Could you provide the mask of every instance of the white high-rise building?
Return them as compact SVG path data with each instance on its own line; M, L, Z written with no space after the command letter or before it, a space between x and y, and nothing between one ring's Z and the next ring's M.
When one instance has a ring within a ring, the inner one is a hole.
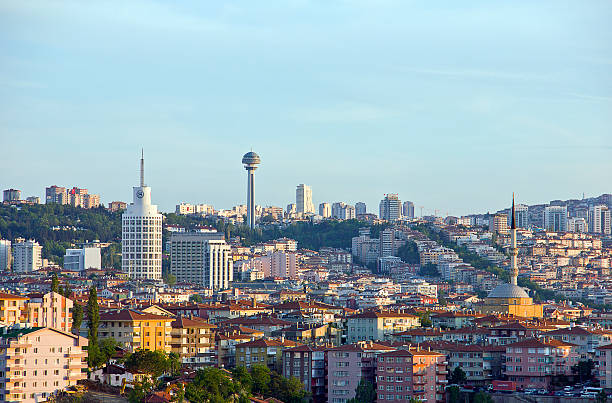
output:
M544 210L544 229L548 231L559 232L567 232L567 221L568 215L566 206L547 206Z
M515 218L516 222L515 223L517 228L527 228L528 226L528 205L518 204L515 207Z
M133 188L133 201L122 215L122 269L131 279L148 279L161 280L162 276L162 214L158 213L157 206L151 204L151 188L144 184L144 157L141 157L140 186Z
M579 217L573 217L568 219L568 232L584 233L588 232L588 227L587 222L585 218Z
M78 271L83 271L89 269L102 269L100 247L85 246L80 249L67 249L64 258L64 263L63 265L65 270Z
M367 205L363 202L357 202L355 205L355 212L357 216L367 214Z
M13 272L18 273L24 273L36 271L42 268L42 259L41 255L42 251L42 247L36 241L32 240L25 241L21 238L14 243L12 251L13 263Z
M11 266L12 257L11 250L11 240L0 240L0 271L8 271Z
M328 218L331 217L331 205L328 203L324 202L319 205L319 215L324 218Z
M401 202L397 194L386 194L384 199L380 203L379 208L380 212L379 218L389 221L395 221L401 218Z
M213 232L205 233L188 233L172 234L170 241L170 252L171 256L170 273L176 276L177 281L193 283L215 290L227 289L233 279L233 262L230 256L231 248L225 241L223 233Z
M298 184L296 191L296 209L298 214L315 214L315 210L314 205L312 201L312 191L311 187L304 184Z
M590 207L589 212L589 231L592 233L606 234L609 235L611 234L611 216L610 211L607 206L603 205L598 205Z

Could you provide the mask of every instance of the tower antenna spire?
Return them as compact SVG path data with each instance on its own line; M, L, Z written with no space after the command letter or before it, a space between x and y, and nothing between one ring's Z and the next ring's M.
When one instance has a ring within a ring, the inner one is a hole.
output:
M141 152L140 171L140 187L144 187L145 186L144 179L144 150L142 147Z
M514 191L513 193L512 202L511 221L511 229L516 229L515 216L515 208Z

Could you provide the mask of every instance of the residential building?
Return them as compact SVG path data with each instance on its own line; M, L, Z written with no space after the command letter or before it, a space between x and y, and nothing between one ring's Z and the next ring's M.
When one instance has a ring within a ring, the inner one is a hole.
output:
M568 232L584 233L588 232L588 224L586 219L581 217L573 217L568 219Z
M507 234L508 232L508 215L501 213L493 215L489 219L489 230L494 233Z
M12 261L11 242L12 241L8 240L0 239L0 272L6 271L10 270Z
M475 344L467 345L460 343L447 346L448 352L448 371L452 373L455 368L460 367L466 374L467 380L470 384L482 386L494 379L501 379L502 373L502 361L506 350L504 346L494 345L486 345L486 346Z
M287 216L291 216L296 214L297 212L297 205L294 203L289 203L286 208L286 212Z
M20 238L15 240L12 250L13 268L13 272L18 273L26 273L36 271L42 268L42 259L41 255L42 251L42 247L35 240L25 240Z
M397 194L386 194L383 200L381 200L379 207L379 218L384 220L391 221L395 221L401 218L402 211L401 206L401 202Z
M556 232L567 232L567 221L568 215L567 210L567 206L547 206L544 210L544 221L543 226L547 231Z
M364 215L367 214L367 207L366 203L362 202L357 202L355 205L355 210L356 216Z
M377 362L376 355L394 350L395 349L386 345L374 343L371 341L361 341L351 344L347 344L328 349L327 354L328 367L327 368L327 403L345 403L349 400L355 397L357 387L362 379L375 385Z
M409 219L413 219L414 217L414 203L410 201L405 201L402 206L402 216Z
M169 316L141 312L130 309L124 309L116 312L105 312L100 314L100 323L98 333L99 339L111 337L115 339L120 345L131 351L139 349L152 350L150 351L161 350L167 352L171 352L171 324L175 319Z
M21 200L21 191L16 189L7 189L3 191L3 201L6 202L12 202Z
M213 366L217 365L215 345L215 332L216 326L208 323L205 319L193 316L189 317L180 316L171 323L171 351L179 355L183 364L196 368L207 366Z
M596 375L600 383L601 387L608 391L612 390L612 344L608 344L596 348L596 367L597 368Z
M580 360L574 344L563 342L553 339L526 339L506 345L506 367L504 373L508 380L516 382L518 388L527 388L548 389L551 385L553 376L564 375L568 376L572 375L571 367L577 364Z
M162 214L158 213L157 206L151 204L151 188L144 183L144 156L141 160L140 186L133 188L133 201L122 214L122 270L132 279L142 279L161 280L162 274Z
M319 206L319 215L324 218L328 218L331 217L332 213L330 204L325 202L326 203L321 203Z
M85 370L87 366L86 361L87 353L83 349L88 343L85 338L55 329L40 327L18 327L10 329L5 328L0 334L0 371L3 375L3 386L0 390L0 400L10 402L36 402L47 401L57 392L77 384L77 382L86 378Z
M63 265L65 270L78 271L83 271L87 269L102 269L100 247L96 246L86 245L79 249L67 249L64 258L64 263Z
M609 235L611 234L611 216L609 208L605 205L598 205L590 207L589 212L589 225L588 225L590 233L595 233Z
M576 346L576 352L578 353L581 360L586 360L594 358L597 347L612 343L612 330L600 329L589 329L577 326L571 326L571 327L559 329L544 333L545 337L549 337L556 340L573 344Z
M27 316L25 312L25 306L28 298L21 296L0 292L0 326L9 326L14 324L27 322Z
M529 220L528 211L529 209L527 205L521 204L517 204L515 207L515 211L516 227L519 228L528 228L529 224Z
M343 202L334 202L331 207L331 214L332 218L341 220L345 220L352 219L356 218L356 214L355 207L351 205L348 205Z
M70 332L72 327L72 309L74 304L72 300L56 292L50 292L42 294L29 294L29 301L25 303L24 311L27 317L27 322L29 326L38 327L47 327L57 329L66 332Z
M377 356L376 376L377 402L410 402L414 399L431 403L444 401L444 389L447 383L447 364L445 356L438 352L421 349L408 348L382 353Z
M314 205L312 201L312 191L311 187L304 184L298 184L296 191L296 212L303 215L310 214L314 214L315 210Z
M215 232L202 232L198 233L172 233L170 240L170 273L177 277L178 281L196 284L215 290L227 289L233 278L232 261L230 255L231 248L225 241L223 233Z
M112 201L114 202L110 202L108 206L108 210L112 212L116 212L125 210L127 207L127 203L119 201Z
M282 364L282 353L284 349L298 346L300 344L283 338L275 339L267 339L263 338L242 343L236 345L236 366L245 366L247 369L256 364L265 365L272 370L281 373L283 369Z
M68 204L69 202L67 189L64 187L59 187L54 185L46 188L45 193L46 194L45 201L47 204L51 203L64 204Z
M375 341L382 341L387 339L391 334L401 332L411 328L420 326L420 322L419 317L411 314L393 311L380 310L368 310L363 312L347 316L346 321L346 327L347 341L349 343L366 340Z
M325 401L325 394L326 390L325 383L325 362L326 348L304 345L285 349L283 353L283 370L282 375L288 378L294 377L300 380L304 386L306 391L311 393L313 403L321 403Z

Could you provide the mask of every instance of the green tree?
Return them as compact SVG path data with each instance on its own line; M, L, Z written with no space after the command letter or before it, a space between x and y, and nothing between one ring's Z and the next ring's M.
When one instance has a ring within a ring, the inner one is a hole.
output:
M72 326L71 331L75 334L79 334L83 318L83 309L81 305L75 302L73 307L72 310Z
M494 402L492 397L487 393L483 391L478 391L474 396L473 403L492 403Z
M460 403L461 401L461 395L460 388L457 386L451 386L448 390L448 399L449 403Z
M150 375L155 380L170 369L170 363L165 352L158 350L154 351L138 349L126 359L125 364L126 369L143 373Z
M180 369L181 371L182 364L180 356L176 353L175 352L171 352L168 356L168 363L169 371L171 375L176 376L180 374Z
M465 372L461 367L457 366L455 368L450 375L449 379L449 383L454 384L462 384L466 382L467 380L467 376Z
M204 299L201 295L197 294L192 294L189 299L191 302L198 303L203 303L204 301Z
M250 393L253 387L253 379L251 375L245 366L236 366L232 371L232 378L238 382Z
M580 361L575 365L571 367L572 373L580 378L580 382L584 382L593 379L593 371L595 367L594 361L590 359L586 360Z
M60 285L58 288L57 294L58 293L63 296L64 294L64 290L62 286Z
M408 240L405 244L398 249L398 257L404 262L410 264L420 264L420 255L416 244L413 240Z
M99 350L100 352L100 359L103 363L107 363L115 354L117 350L116 350L119 344L114 338L110 337L111 338L105 338L100 340Z
M272 396L286 403L301 403L309 396L300 380L294 377L288 378L282 376L275 372L272 372L269 390Z
M185 392L185 398L191 402L214 403L221 403L231 401L244 402L246 403L248 394L239 382L233 381L228 375L218 368L210 367L198 370L193 381L187 385Z
M419 274L423 276L438 277L440 276L440 273L436 264L428 263L426 264L421 266L419 272Z
M168 270L164 270L162 278L165 283L170 286L172 286L176 284L177 280L175 275L171 274Z
M252 366L250 372L253 383L252 391L256 394L266 395L269 390L269 386L271 378L271 372L269 368L264 365L258 364Z
M430 317L430 312L428 311L424 311L426 312L417 312L417 316L419 317L420 321L421 327L432 327L433 323Z
M64 287L64 291L63 295L67 298L72 298L73 296L73 292L68 282L67 282Z
M374 385L370 382L362 378L359 383L356 389L356 394L354 398L348 400L348 403L374 403L376 400L376 391Z
M90 367L96 367L96 365L99 361L100 357L99 356L100 352L98 344L99 311L99 307L97 297L97 292L95 286L92 286L89 291L89 295L87 308L88 326L88 337L89 341L88 352L88 358Z
M128 399L130 403L139 403L144 402L146 397L152 390L154 385L149 379L145 378L140 382L137 382L132 390L128 395Z
M59 282L58 277L56 273L55 272L52 276L51 289L52 292L56 292L56 294L59 290Z
M606 392L603 390L602 390L597 394L596 401L598 403L607 403L608 399Z

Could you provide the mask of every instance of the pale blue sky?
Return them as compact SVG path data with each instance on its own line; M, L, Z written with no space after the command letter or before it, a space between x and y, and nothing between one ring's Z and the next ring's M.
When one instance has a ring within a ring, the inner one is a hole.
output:
M131 187L137 184L140 147L145 146L147 183L153 187L153 200L166 212L180 201L212 203L216 208L228 208L246 199L246 174L239 161L251 147L262 156L262 165L256 173L257 204L284 206L293 200L297 183L312 185L314 201L365 201L373 212L384 193L394 192L425 207L425 212L461 214L505 208L514 190L519 202L532 203L612 192L612 2L606 1L247 1L209 2L89 1L0 1L0 188L19 187L25 195L43 195L45 185L81 186L101 194L104 202L131 199Z

